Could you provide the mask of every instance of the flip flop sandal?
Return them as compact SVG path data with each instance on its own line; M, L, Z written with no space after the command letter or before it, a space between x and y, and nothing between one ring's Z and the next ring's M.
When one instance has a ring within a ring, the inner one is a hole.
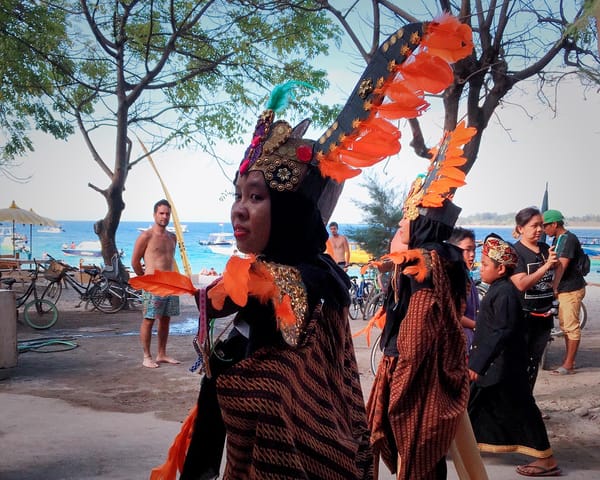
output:
M561 366L551 372L552 375L566 375L575 374L574 369L567 369Z
M532 465L523 465L517 467L516 470L520 475L531 477L540 477L561 476L563 471L557 466L550 468L545 468L540 466Z

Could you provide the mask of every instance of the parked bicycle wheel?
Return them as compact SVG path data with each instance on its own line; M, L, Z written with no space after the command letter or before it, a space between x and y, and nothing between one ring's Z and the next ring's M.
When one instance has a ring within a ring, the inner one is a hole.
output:
M62 281L51 281L46 287L43 292L41 296L42 299L47 299L56 304L60 298L62 291Z
M367 303L364 310L364 320L370 320L384 303L386 296L386 292L380 291L379 293L371 297Z
M383 356L383 353L380 348L381 336L381 332L377 337L373 344L371 348L370 361L371 372L375 375L380 361Z
M360 308L358 302L357 290L358 288L355 282L353 281L350 288L349 292L350 298L349 313L349 317L353 320L357 319L360 312Z
M24 317L27 324L34 329L46 329L52 327L56 322L58 318L58 311L54 303L47 299L36 299L25 304L24 311Z
M356 320L362 314L359 303L359 299L355 297L351 297L351 302L349 308L349 316L352 320Z
M103 313L115 313L121 310L127 302L127 294L121 284L112 280L103 285L96 285L91 288L90 294L90 298L94 306Z
M141 309L143 305L143 297L142 290L138 290L134 289L131 285L127 284L125 288L127 295L127 299L129 303L129 307L133 309Z

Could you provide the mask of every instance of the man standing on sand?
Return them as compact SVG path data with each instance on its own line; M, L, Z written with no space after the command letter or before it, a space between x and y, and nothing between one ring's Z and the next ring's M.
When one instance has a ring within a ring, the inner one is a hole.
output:
M338 224L332 221L329 225L330 235L326 243L326 253L330 255L338 265L344 268L348 266L350 262L350 250L348 241L346 237L338 233Z
M558 315L560 328L564 334L566 351L562 364L550 373L556 375L564 375L574 373L575 369L575 360L581 339L580 316L581 305L586 292L586 282L578 266L578 258L584 254L580 242L576 235L566 229L564 225L564 216L559 210L546 210L543 214L543 227L546 234L553 237L553 246L557 246L557 240L561 235L565 235L564 249L557 253L559 261L563 268L556 273L555 296L559 300Z
M169 232L166 228L170 221L171 207L167 200L161 199L154 206L154 223L152 227L142 232L135 243L132 258L132 268L138 276L152 274L156 271L174 271L174 255L177 242L175 234ZM179 298L176 296L160 297L144 291L143 296L143 317L140 329L140 335L143 351L143 366L149 368L158 368L160 363L178 364L182 363L166 355L166 346L169 332L170 316L179 315ZM156 361L153 360L150 349L152 333L152 329L155 319L159 320L157 331L158 339L158 348Z

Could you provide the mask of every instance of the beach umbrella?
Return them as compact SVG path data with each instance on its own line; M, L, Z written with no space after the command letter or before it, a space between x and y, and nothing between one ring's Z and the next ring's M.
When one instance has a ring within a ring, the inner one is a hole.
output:
M44 217L36 213L32 210L23 209L17 206L14 200L8 208L0 209L0 222L4 221L8 221L12 222L13 242L13 256L16 256L15 237L15 224L19 223L24 225L29 224L30 226L30 242L31 242L32 232L32 225L56 226L60 225L50 218ZM30 243L30 250L32 244Z

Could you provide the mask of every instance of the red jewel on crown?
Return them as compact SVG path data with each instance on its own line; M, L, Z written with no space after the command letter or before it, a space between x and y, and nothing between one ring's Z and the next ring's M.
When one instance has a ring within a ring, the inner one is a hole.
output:
M312 158L312 156L313 152L311 147L307 145L300 145L296 150L296 157L303 163L309 163Z
M250 163L249 159L245 158L247 159L244 159L239 169L240 174L243 175L245 174L249 167Z

